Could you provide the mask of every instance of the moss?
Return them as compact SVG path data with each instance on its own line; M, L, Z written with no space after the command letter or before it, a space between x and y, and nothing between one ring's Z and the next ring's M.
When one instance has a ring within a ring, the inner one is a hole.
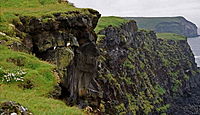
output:
M98 37L96 43L98 45L102 44L106 36L104 35L98 35Z
M166 90L162 87L160 85L156 85L155 87L156 91L159 95L164 95L166 92Z
M124 115L122 114L126 113L126 109L123 103L120 104L116 106L115 107L116 111L117 109L117 113L121 114L119 115Z
M138 107L136 98L131 94L128 94L127 92L126 97L128 98L129 108L134 115L136 115L136 113L139 109L139 107Z
M139 94L138 98L140 101L140 103L139 104L141 109L143 109L144 113L147 115L151 112L152 112L152 110L154 107L150 101L146 99L148 98L146 97L144 92L139 92Z
M124 80L127 85L133 85L134 84L131 79L132 78L128 77L124 76L125 77L120 77L121 80Z
M135 67L131 62L129 59L126 59L123 64L123 66L131 69L135 69Z
M164 105L158 108L156 108L156 111L161 112L165 112L170 108L170 104L165 104L167 105Z
M173 82L172 90L173 92L177 92L179 87L183 84L182 83L180 80L175 79L174 78L172 82Z

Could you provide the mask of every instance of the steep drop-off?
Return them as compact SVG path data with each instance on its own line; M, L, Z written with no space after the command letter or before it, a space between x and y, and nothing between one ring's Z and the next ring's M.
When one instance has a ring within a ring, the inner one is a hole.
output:
M60 81L59 85L52 94L56 98L64 100L68 105L77 105L82 108L86 108L92 112L106 114L135 114L139 115L148 114L164 114L170 112L168 109L173 106L173 101L184 93L183 87L187 85L186 81L188 80L197 73L197 67L194 61L194 57L186 40L169 40L157 38L155 32L152 31L138 30L137 26L135 21L130 21L120 26L109 26L99 31L98 38L94 31L100 15L97 11L90 9L85 9L84 12L74 11L55 13L50 16L37 17L31 16L20 16L19 21L13 21L18 36L22 39L23 44L26 50L33 53L38 57L44 60L48 61L57 65L57 71Z
M198 36L197 30L197 26L193 23L187 20L183 17L125 17L125 19L134 20L137 22L139 28L147 29L155 31L161 33L174 33L182 35L189 37L193 37Z
M98 44L101 52L99 68L99 77L97 78L102 87L103 95L102 99L106 109L106 113L118 113L141 114L159 114L167 112L167 110L171 105L175 97L182 94L181 86L184 86L186 81L192 76L196 74L197 69L192 52L186 40L182 40L178 41L172 40L158 39L153 31L137 31L137 27L135 22L132 21L126 24L125 24L118 28L111 26L101 31L100 30Z

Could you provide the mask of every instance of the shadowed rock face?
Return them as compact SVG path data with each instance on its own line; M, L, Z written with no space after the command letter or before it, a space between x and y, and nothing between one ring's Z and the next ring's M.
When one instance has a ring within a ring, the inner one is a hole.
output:
M53 17L47 17L47 20L45 22L45 16L41 19L33 17L20 17L21 22L15 23L18 33L22 33L25 34L23 41L24 44L29 51L34 53L38 57L48 61L57 65L58 69L58 73L61 79L61 85L63 89L66 89L62 94L69 99L69 103L73 104L77 103L80 97L85 97L87 94L89 86L93 78L97 77L97 58L99 54L98 49L95 44L97 37L94 31L100 15L97 11L90 9L85 10L89 13L84 14L81 12L76 11L72 12L60 13L55 13Z

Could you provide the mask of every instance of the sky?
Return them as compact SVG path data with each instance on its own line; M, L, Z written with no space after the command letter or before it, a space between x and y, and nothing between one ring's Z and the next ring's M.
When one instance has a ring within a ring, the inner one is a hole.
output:
M200 0L68 0L76 6L82 8L91 8L95 9L100 12L103 16L118 16L125 17L123 16L136 17L163 17L182 16L186 18L187 20L191 21L197 25L200 29Z

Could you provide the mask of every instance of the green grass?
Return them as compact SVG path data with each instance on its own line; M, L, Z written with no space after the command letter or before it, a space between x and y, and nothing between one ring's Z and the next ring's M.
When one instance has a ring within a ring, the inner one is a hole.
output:
M172 40L184 40L188 39L184 36L172 33L158 33L156 34L158 38Z
M106 27L109 27L107 26L111 25L115 27L117 27L124 23L128 22L129 21L120 17L110 16L106 17L102 17L100 18L96 28L95 27L95 32L98 33L98 32Z
M21 104L26 107L36 115L71 115L75 114L80 115L84 113L79 109L75 107L67 107L64 102L50 98L48 98L48 96L49 92L53 90L53 86L55 85L57 81L56 78L53 73L53 69L55 68L55 65L52 65L46 62L40 61L39 59L32 55L21 52L11 50L6 47L7 46L0 45L0 104L1 102L10 101L15 101ZM8 82L4 81L3 83L2 79L9 73L15 73L20 70L24 70L22 71L27 72L22 76L23 80L24 81L15 81L15 80ZM30 81L33 87L28 89L20 87L21 86L26 85L26 81Z

